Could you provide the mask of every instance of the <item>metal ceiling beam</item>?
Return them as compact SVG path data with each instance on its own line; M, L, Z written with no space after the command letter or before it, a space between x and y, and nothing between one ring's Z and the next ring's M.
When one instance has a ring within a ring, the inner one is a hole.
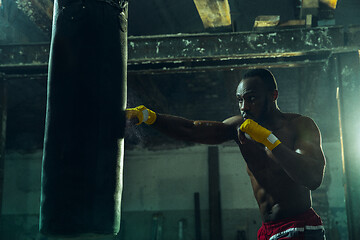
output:
M229 5L228 0L194 0L194 2L199 14L205 28L210 28L219 27L230 26L231 24L230 6Z
M240 68L250 68L258 65L267 67L276 66L290 67L327 61L328 57L333 53L356 51L360 48L360 26L352 26L345 29L339 26L304 29L286 29L268 32L244 32L213 34L186 34L132 37L128 37L129 51L128 69L129 73L156 73L190 71L198 71ZM0 72L11 74L43 73L47 71L47 63L49 55L49 44L44 42L39 44L19 45L0 45Z

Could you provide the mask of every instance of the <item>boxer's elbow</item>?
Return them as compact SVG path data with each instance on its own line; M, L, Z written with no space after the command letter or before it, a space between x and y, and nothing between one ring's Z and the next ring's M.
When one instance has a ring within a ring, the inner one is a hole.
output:
M232 140L229 133L229 129L223 123L210 121L198 121L184 120L179 124L168 125L166 129L162 128L161 130L169 136L179 140L198 143L203 144L209 144L211 145L220 144L230 140Z
M322 179L318 179L316 180L315 180L308 184L307 187L309 190L313 191L319 188L322 182Z
M321 184L323 180L324 170L324 168L320 168L322 169L319 169L315 172L309 178L308 177L309 181L306 186L309 190L313 191L320 187Z

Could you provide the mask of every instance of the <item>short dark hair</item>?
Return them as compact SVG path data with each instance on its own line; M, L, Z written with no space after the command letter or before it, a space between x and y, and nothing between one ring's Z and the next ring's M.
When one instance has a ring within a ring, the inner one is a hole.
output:
M260 77L261 79L264 83L267 89L267 90L272 92L275 90L277 90L277 85L276 80L273 74L267 69L260 68L258 69L253 69L248 71L244 74L242 79L244 79L254 77Z

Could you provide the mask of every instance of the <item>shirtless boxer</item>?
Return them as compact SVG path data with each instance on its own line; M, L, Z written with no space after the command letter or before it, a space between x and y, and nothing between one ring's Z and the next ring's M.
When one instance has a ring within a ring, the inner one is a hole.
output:
M319 187L322 181L325 165L325 160L321 145L321 136L319 130L313 120L307 117L297 114L281 112L277 105L278 92L275 79L271 72L265 69L255 69L247 72L240 81L236 91L236 96L238 100L241 115L234 116L221 122L209 121L194 121L175 116L155 113L143 106L132 108L126 110L127 118L139 123L145 123L172 137L182 140L206 144L220 144L226 141L233 140L238 144L243 157L247 165L247 170L252 186L254 195L258 204L263 223L258 232L258 240L299 239L325 239L324 229L320 218L311 207L311 191Z

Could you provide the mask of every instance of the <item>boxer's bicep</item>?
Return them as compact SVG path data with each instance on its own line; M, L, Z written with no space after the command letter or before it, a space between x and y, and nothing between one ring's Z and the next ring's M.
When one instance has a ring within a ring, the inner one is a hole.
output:
M310 119L305 117L298 131L298 135L294 145L295 151L300 154L308 156L316 159L320 159L323 158L323 154L321 146L321 137L320 132L318 128L314 122Z
M209 144L220 144L227 141L233 140L236 136L236 128L228 124L222 122L208 121L194 121L194 125L192 133L193 136L195 141L200 143Z

